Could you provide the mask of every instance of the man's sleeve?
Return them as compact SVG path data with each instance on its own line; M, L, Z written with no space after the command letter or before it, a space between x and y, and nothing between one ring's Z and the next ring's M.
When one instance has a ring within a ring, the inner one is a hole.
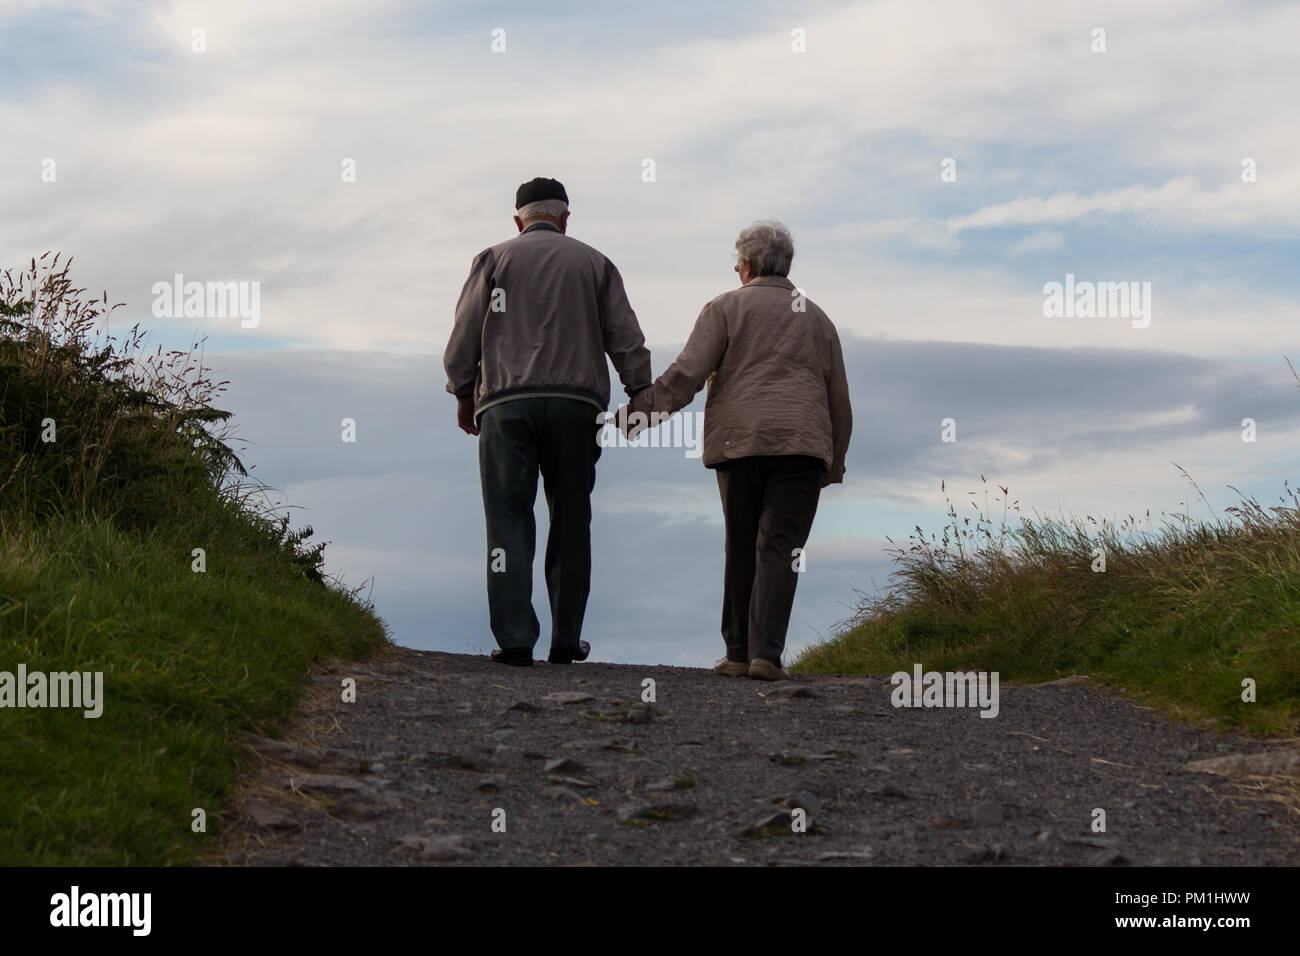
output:
M444 356L444 365L448 378L446 390L461 400L473 399L482 353L482 332L490 302L494 259L489 248L476 256L457 303L453 328Z
M650 388L638 394L630 404L630 410L636 412L657 412L672 414L689 404L721 362L728 343L725 320L720 308L711 302L702 310L683 350L678 357Z
M638 321L628 299L620 273L611 261L606 258L604 274L598 296L605 352L609 355L629 398L651 385L651 357Z
M837 332L832 324L830 328L831 364L827 381L828 402L831 420L833 455L832 465L827 475L827 483L838 483L843 481L845 470L845 460L852 429L852 411L841 345Z

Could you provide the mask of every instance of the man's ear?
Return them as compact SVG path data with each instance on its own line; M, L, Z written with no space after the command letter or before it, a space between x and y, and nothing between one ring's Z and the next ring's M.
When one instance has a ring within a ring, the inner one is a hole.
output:
M561 215L560 226L560 230L563 234L567 233L567 224L570 214L567 210Z
M516 225L519 232L522 232L524 227L523 221L517 216L513 216L513 220Z

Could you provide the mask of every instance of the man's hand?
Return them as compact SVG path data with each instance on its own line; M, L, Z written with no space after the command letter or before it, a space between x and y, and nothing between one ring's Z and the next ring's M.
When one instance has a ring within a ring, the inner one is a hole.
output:
M457 411L457 422L460 429L472 436L479 436L480 430L475 423L474 416L474 402L470 399L458 400Z

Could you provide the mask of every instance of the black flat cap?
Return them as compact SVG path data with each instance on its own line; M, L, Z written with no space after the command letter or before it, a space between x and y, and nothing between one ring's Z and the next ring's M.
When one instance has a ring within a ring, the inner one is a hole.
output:
M520 185L516 194L516 209L537 201L557 199L568 203L568 197L564 187L558 180L539 177Z

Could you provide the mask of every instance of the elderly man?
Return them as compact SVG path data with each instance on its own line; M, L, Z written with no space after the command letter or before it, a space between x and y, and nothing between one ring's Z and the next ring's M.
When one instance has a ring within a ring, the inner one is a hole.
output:
M716 470L726 531L722 631L727 653L713 668L718 674L769 680L786 679L781 660L805 545L823 486L843 481L852 417L841 347L835 325L787 279L794 252L790 232L778 222L759 222L741 232L736 244L741 287L712 299L703 309L680 356L649 389L637 394L619 414L625 433L635 434L648 418L681 410L708 381L703 441L703 464Z
M477 437L488 550L487 586L491 628L500 648L490 655L498 662L529 667L540 626L531 601L535 539L534 504L540 471L551 519L545 556L545 573L553 621L548 661L561 664L587 659L591 645L579 639L590 586L590 500L600 448L593 406L603 417L611 395L605 355L609 354L630 398L650 385L650 356L617 267L599 251L566 235L569 197L558 180L538 178L520 186L515 197L517 235L476 255L461 294L444 360L449 390L458 400L458 426Z

